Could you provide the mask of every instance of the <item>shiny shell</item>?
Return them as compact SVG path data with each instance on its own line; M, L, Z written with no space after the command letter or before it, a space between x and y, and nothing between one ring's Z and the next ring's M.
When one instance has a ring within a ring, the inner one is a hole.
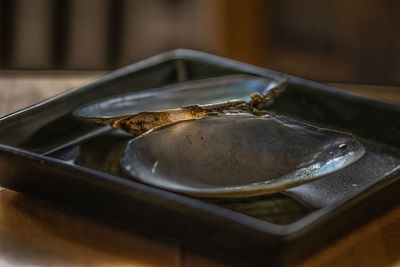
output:
M121 163L123 168L130 176L143 182L165 189L185 194L201 197L237 197L257 195L279 191L291 187L314 180L339 170L356 161L365 153L364 147L350 134L316 127L281 116L273 115L268 115L260 117L243 114L226 114L217 116L206 116L200 119L187 120L154 129L132 140L128 145Z
M286 87L286 81L276 81L265 78L247 75L234 75L230 76L214 78L168 86L144 91L139 91L110 97L98 100L79 107L74 112L75 116L87 119L121 129L134 135L139 135L154 128L178 121L199 118L211 113L235 112L247 112L259 115L267 113L266 109L273 103L275 99Z

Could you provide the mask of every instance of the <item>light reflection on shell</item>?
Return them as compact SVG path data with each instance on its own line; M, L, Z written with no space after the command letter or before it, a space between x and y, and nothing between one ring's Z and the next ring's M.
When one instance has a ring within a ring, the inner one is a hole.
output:
M317 179L343 168L359 159L365 152L364 147L350 134L314 127L282 116L270 115L260 117L243 114L227 114L216 116L208 116L198 119L183 121L154 129L132 140L129 144L121 161L123 168L133 177L143 182L169 190L190 195L202 197L241 197L276 192L294 186Z
M222 113L226 111L237 111L254 113L258 115L267 113L266 109L273 104L275 98L285 90L288 83L284 80L276 80L248 75L232 75L182 83L148 90L132 92L121 95L116 95L96 100L81 106L74 110L75 116L111 126L125 131L134 135L139 135L151 129L177 121L198 118L210 113Z

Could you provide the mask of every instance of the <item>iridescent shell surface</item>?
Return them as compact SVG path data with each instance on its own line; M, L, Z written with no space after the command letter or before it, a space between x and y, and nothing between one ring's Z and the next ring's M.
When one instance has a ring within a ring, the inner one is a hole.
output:
M81 106L74 111L74 115L78 117L91 119L96 118L101 119L143 112L149 112L168 110L196 104L203 105L219 103L238 99L243 100L251 100L251 94L257 92L266 93L273 88L276 88L283 81L278 81L266 78L249 75L231 75L196 81L185 82L153 89L134 91L130 93L120 95L116 95L93 101Z
M223 114L178 122L154 129L132 140L128 145L121 163L126 172L134 178L146 183L165 189L185 194L201 197L238 197L256 195L275 192L320 178L343 168L359 159L365 152L365 148L350 134L316 127L281 116L271 114L262 117L245 114Z

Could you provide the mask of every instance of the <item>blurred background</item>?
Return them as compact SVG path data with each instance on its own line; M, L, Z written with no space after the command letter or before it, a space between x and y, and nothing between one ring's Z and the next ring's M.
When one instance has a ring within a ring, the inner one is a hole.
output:
M177 48L189 48L209 52L318 81L331 82L394 85L400 85L400 0L340 0L332 1L310 0L250 0L246 1L234 0L31 0L0 0L0 69L23 70L59 69L64 70L112 70L166 50Z

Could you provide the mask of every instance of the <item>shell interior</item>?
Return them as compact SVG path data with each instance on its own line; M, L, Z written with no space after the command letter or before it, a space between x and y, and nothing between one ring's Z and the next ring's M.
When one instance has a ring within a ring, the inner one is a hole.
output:
M83 118L108 118L143 112L160 111L170 109L174 109L185 106L197 104L203 105L212 104L238 99L245 100L249 100L251 94L256 92L265 93L279 85L282 81L271 80L271 79L249 75L231 75L220 77L207 79L196 81L185 82L168 86L146 90L136 91L130 93L108 97L90 102L77 108L74 112L75 116Z
M207 116L200 119L182 121L154 129L132 140L128 145L121 163L124 170L131 176L143 182L169 190L199 197L239 197L257 195L275 192L307 182L314 180L339 170L356 161L365 153L365 149L351 134L315 127L283 116L271 115L260 117L244 114L225 114L216 116Z

